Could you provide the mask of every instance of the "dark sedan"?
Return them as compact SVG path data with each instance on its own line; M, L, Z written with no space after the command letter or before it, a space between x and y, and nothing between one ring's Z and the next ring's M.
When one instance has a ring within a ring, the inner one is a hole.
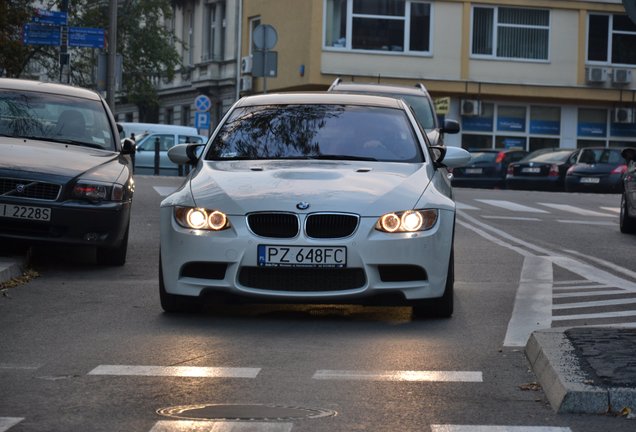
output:
M452 174L452 185L459 187L496 188L504 188L507 170L509 164L520 160L527 155L526 151L519 149L508 149L504 150L486 149L479 150L469 150L471 157L470 163L463 167L453 169Z
M549 190L564 190L566 172L576 159L578 151L574 149L555 149L551 148L537 150L529 154L518 162L509 164L506 177L506 187L512 189Z
M26 80L0 79L0 241L10 239L24 244L49 243L96 246L98 263L109 265L124 265L126 258L130 213L134 187L130 154L135 150L131 140L120 142L117 126L109 109L102 97L95 92L74 87Z
M569 192L621 193L623 189L623 178L627 170L626 160L621 155L622 148L593 147L593 148L583 148L578 155L576 162L567 171L565 182L565 189Z
M624 148L621 153L623 157L628 163L627 171L624 177L624 188L621 200L620 217L620 230L624 233L636 233L636 148Z

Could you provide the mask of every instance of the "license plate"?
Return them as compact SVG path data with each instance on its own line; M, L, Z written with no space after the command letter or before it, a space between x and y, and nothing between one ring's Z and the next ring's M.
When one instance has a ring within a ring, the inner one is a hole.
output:
M540 168L538 167L526 167L521 170L524 173L540 173Z
M51 213L51 208L27 206L8 204L0 204L0 217L6 217L11 218L32 220L41 221L50 221Z
M600 183L600 178L596 177L583 177L580 179L580 183L592 184L596 184Z
M466 170L465 168L465 173L468 174L481 174L483 173L483 169L481 168L467 168Z
M337 268L346 267L347 252L345 247L315 247L258 245L258 266L286 267L328 267Z

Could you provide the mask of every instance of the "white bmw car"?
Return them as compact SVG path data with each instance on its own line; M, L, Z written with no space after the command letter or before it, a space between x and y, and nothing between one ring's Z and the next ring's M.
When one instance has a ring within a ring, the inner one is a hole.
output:
M169 313L197 309L205 297L241 299L257 303L336 303L413 306L414 316L449 317L453 311L453 244L455 224L455 205L446 167L466 165L471 155L457 147L430 148L409 107L402 100L385 97L327 93L291 93L246 97L238 101L222 120L202 152L196 152L197 144L178 145L168 152L173 162L195 166L183 185L161 203L160 265L159 272L161 306Z

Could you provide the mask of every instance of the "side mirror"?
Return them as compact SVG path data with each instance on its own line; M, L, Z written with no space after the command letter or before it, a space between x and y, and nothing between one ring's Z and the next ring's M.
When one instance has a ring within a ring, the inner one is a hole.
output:
M130 155L135 153L136 151L136 146L135 142L131 139L129 138L125 138L121 140L122 146L121 154Z
M636 148L626 148L622 150L621 154L625 160L630 161L636 161Z
M188 144L180 144L174 146L168 150L168 156L171 161L179 165L190 164L194 165L198 161L201 146L202 148L206 144L194 143Z
M434 164L438 167L454 168L464 166L468 164L471 158L471 156L469 152L462 148L449 146L437 146L435 147L431 147L435 156Z
M445 119L444 122L442 129L441 127L441 132L444 133L452 134L456 134L460 132L460 126L458 121L450 119Z

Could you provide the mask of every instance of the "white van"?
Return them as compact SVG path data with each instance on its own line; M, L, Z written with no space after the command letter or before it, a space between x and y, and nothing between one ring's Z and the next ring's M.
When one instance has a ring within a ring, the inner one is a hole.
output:
M144 123L133 123L121 122L119 123L123 128L121 139L125 137L130 138L133 133L134 135L137 150L135 156L135 161L134 170L135 174L156 174L155 169L155 143L159 142L159 161L158 174L163 175L178 175L178 166L168 159L167 153L170 148L177 144L190 143L205 143L208 137L198 134L197 128L185 126Z

